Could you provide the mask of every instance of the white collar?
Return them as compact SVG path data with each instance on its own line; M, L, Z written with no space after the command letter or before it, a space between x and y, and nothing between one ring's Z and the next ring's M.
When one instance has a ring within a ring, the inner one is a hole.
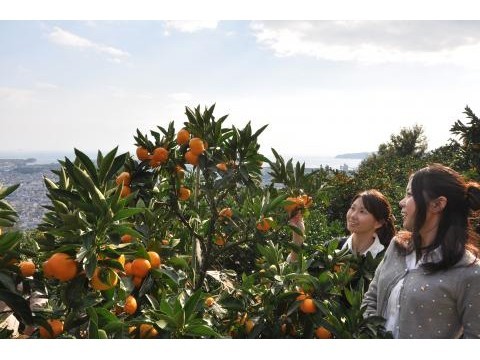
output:
M374 259L380 252L384 250L385 246L381 244L377 234L375 232L374 234L374 241L370 247L364 251L361 255L366 255L369 251ZM342 247L342 249L348 248L351 252L353 252L352 245L352 239L353 235L350 235Z

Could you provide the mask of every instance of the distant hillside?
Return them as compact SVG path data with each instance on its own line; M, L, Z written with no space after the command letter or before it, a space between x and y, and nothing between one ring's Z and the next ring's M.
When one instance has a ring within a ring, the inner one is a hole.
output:
M346 159L364 159L369 156L373 152L362 152L358 153L349 153L336 155L335 158Z

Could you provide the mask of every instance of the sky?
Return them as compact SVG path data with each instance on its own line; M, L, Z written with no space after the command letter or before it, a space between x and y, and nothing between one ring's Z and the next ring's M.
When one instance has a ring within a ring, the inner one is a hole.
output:
M71 152L74 147L87 152L107 151L118 145L123 152L135 150L133 136L138 128L143 134L174 121L178 130L186 120L185 107L217 105L214 114L218 117L229 114L226 124L242 128L250 121L254 129L269 124L260 139L262 153L269 156L271 147L286 156L332 156L344 153L373 151L404 127L422 124L431 150L445 144L452 135L449 130L457 119L466 120L463 112L466 105L480 115L480 21L402 20L259 20L250 20L81 20L0 20L0 151L18 153L42 151Z

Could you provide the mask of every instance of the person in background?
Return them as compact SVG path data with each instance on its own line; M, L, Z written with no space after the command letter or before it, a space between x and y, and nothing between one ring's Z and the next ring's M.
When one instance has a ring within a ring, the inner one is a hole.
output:
M405 231L400 232L392 241L387 250L364 297L362 304L366 309L364 316L383 316L386 320L385 329L392 332L394 338L480 338L480 264L476 245L477 237L469 221L475 210L480 210L480 184L472 182L466 182L464 178L452 169L439 164L433 164L418 171L411 176L406 189L405 197L400 201Z
M347 228L350 233L349 237L340 239L339 246L343 249L348 248L351 253L359 255L365 255L370 252L373 258L382 254L395 234L394 218L390 204L385 196L381 192L371 189L358 193L353 199L351 205L346 215ZM300 234L294 231L292 237L293 242L300 247L303 243L305 238L305 226L301 211L296 213L290 220L289 224L299 229ZM295 262L297 259L297 255L293 250L287 257L287 262Z

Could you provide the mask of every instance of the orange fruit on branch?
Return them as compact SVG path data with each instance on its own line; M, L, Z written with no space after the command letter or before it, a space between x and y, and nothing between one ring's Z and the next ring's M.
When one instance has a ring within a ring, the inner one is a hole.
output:
M190 151L195 155L199 156L200 155L205 151L205 146L203 140L197 137L196 138L192 138L189 142Z
M199 161L198 155L196 155L190 150L185 153L185 160L187 163L195 166L198 165Z
M184 201L188 200L191 194L191 190L185 187L181 186L179 190L178 195L179 200Z
M153 338L157 336L158 336L158 332L154 327L153 325L149 324L141 324L140 327L140 338Z
M320 339L328 339L332 338L332 333L324 327L322 326L316 329L315 332L316 337Z
M149 159L150 157L149 153L147 149L141 146L139 146L138 148L137 146L136 152L137 158L141 161L143 161Z
M39 330L40 338L45 339L50 339L55 338L62 334L64 330L64 325L62 321L57 319L49 319L47 321L51 327L52 329L52 333L46 328L42 326L40 326Z
M129 186L125 185L123 185L120 195L121 199L122 198L126 197L131 194L131 188Z
M190 133L184 128L177 133L176 140L179 145L183 145L188 143L190 138Z
M219 217L223 217L230 218L233 216L233 212L231 208L227 207L229 208L223 208L219 213Z
M219 246L224 246L225 244L225 239L221 236L217 236L215 240L215 244Z
M169 155L169 151L166 149L162 147L159 147L154 149L152 157L152 161L159 162L157 163L161 164L165 163L168 159Z
M54 253L48 260L48 272L52 274L52 276L61 281L68 281L72 279L76 276L77 272L77 262L71 258L68 254L64 253Z
M131 315L135 313L137 309L137 302L134 296L130 295L125 299L124 311L128 314Z
M214 298L212 297L207 297L205 300L205 304L207 307L211 307L215 302Z
M299 307L302 312L306 314L311 314L316 313L317 309L313 299L306 297L301 303Z
M269 217L265 218L261 218L263 219L261 221L257 223L256 228L261 232L265 232L267 231L271 228L271 224L273 223L273 218Z
M148 251L149 259L150 263L152 268L156 268L160 267L161 263L161 259L158 253L154 251Z
M31 261L21 261L18 266L19 266L22 276L27 277L33 276L33 275L35 272L36 268L35 264Z
M183 180L185 175L185 171L181 166L177 165L175 168L175 172L177 176L180 180Z
M227 169L227 165L223 162L222 163L218 163L216 166L217 169L221 171L226 172L228 168Z
M127 262L126 264L125 262L124 268L126 276L131 276L132 274L131 270L132 262Z
M110 268L101 268L97 267L94 271L91 281L92 288L96 290L105 291L103 290L108 290L116 286L118 282L118 277L114 270Z
M52 271L51 266L48 261L44 261L42 265L44 276L49 279L54 278L53 272Z
M127 185L129 185L131 181L131 177L130 173L126 172L123 172L119 174L116 179L116 184L119 185L121 184L129 186Z
M131 269L132 275L142 278L142 279L145 278L152 266L149 260L142 258L137 258L132 261Z
M251 320L247 320L245 323L245 330L248 335L253 329L255 325L255 323Z

